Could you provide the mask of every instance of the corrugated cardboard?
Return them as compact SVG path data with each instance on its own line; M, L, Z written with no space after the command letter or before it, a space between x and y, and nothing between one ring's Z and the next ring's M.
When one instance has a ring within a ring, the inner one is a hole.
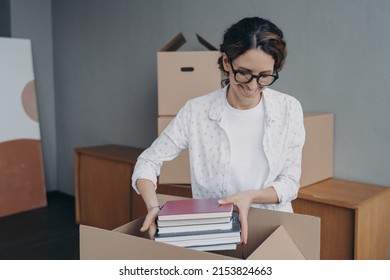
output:
M203 252L174 246L150 240L145 232L141 234L139 230L143 222L143 218L131 222L111 231L88 226L80 225L80 259L133 259L142 260L167 259L171 260L200 259L280 259L320 259L320 218L312 216L251 208L248 219L249 227L248 244L243 248L240 244L236 250L228 251ZM160 204L167 200L184 199L181 197L159 195Z
M302 187L333 177L333 114L329 113L304 113L304 122L306 133L306 138L302 158L302 171L300 183ZM188 151L184 150L174 161L164 162L159 179L159 183L164 184L190 184L190 177L189 158ZM158 117L158 133L159 135L174 117Z
M302 154L302 171L300 183L302 187L333 177L333 164L334 142L334 115L331 113L316 113L313 112L304 114L304 123L306 134L306 138Z
M210 50L208 51L187 51L181 52L175 51L183 45L186 41L183 35L180 33L157 53L158 95L158 116L172 116L176 115L180 108L184 106L185 102L191 98L206 94L215 90L221 87L221 71L219 70L217 61L220 54L218 50L197 34L199 42Z
M282 249L283 253L283 259L293 260L301 259L299 260L304 260L305 258L303 254L295 244L284 227L281 225L246 259L253 260L255 255L258 259L266 259L271 260L280 259L280 253L279 248L275 248L275 244L284 244Z

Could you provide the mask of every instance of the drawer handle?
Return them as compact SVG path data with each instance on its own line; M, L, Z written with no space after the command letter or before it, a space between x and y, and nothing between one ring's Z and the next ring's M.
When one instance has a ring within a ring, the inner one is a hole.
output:
M193 72L194 70L194 68L192 67L182 67L181 70L183 72Z

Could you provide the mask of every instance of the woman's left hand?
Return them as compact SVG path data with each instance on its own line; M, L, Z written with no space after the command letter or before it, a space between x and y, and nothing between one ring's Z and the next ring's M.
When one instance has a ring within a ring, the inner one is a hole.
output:
M241 240L243 245L247 244L248 234L248 214L250 206L251 205L253 200L251 191L243 191L245 192L240 192L228 197L223 198L218 201L221 205L222 204L232 203L237 206L238 209L239 219L241 226Z

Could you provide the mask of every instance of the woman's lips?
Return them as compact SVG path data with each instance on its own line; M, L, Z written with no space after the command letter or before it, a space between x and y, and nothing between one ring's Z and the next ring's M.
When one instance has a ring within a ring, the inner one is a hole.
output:
M257 94L259 89L257 87L255 90L251 90L247 89L241 85L241 88L244 93L245 96L249 96L249 97L254 95Z

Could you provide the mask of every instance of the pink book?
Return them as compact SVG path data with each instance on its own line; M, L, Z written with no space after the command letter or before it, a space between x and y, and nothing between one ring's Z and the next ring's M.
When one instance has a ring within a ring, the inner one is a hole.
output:
M209 199L199 199L175 200L166 202L161 210L158 215L158 220L170 220L193 219L215 218L226 217L232 217L233 203L222 205L218 204L218 198L211 198Z

